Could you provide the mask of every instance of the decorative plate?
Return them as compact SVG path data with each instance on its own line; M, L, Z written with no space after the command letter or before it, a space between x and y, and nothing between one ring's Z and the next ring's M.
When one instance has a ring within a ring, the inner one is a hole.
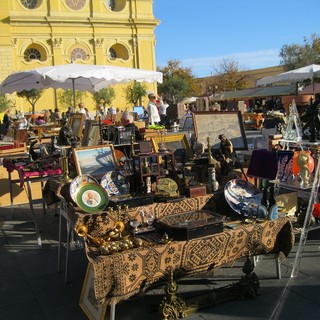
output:
M246 217L251 216L257 216L258 213L262 209L261 206L262 192L255 186L251 183L247 181L240 179L233 179L226 184L224 189L224 193L226 200L232 209L238 213Z
M76 202L79 207L83 210L89 213L95 213L99 212L103 210L107 207L109 200L108 194L104 188L97 184L93 183L85 183L79 187L79 189L76 194Z
M102 178L100 184L107 192L109 196L119 196L127 194L129 194L130 188L130 186L125 176L121 173L117 171L108 171Z
M76 202L76 194L80 186L85 183L92 183L99 184L97 180L91 176L89 175L80 175L76 177L71 181L69 189L70 195L73 201Z

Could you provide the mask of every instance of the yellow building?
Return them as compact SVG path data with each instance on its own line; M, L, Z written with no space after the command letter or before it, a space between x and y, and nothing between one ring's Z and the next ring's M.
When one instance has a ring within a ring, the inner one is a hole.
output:
M2 0L1 4L0 19L0 81L4 80L6 76L13 72L47 66L71 63L73 61L84 64L110 65L151 70L156 70L155 51L155 39L154 30L160 21L153 17L153 0ZM36 104L36 110L40 110L57 107L64 112L65 107L60 106L57 97L60 90L46 89L43 95ZM115 85L116 97L112 105L123 110L129 106L125 100L123 90L126 85ZM18 111L29 112L31 107L29 103L13 94L12 99ZM88 92L84 103L91 111L95 109L95 104ZM156 84L147 84L148 91L156 91ZM143 104L147 104L147 96Z

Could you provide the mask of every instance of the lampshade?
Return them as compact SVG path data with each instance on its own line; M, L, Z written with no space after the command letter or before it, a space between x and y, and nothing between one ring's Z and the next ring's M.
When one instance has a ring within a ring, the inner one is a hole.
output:
M248 176L263 179L273 180L276 178L277 174L277 157L275 152L271 152L265 149L260 149L258 150L253 150L252 154L247 173Z

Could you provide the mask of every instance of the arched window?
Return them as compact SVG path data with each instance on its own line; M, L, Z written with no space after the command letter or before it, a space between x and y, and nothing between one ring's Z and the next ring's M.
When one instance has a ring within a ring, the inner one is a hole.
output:
M85 5L86 4L86 0L65 0L66 5L71 9L74 10L78 10L82 9Z
M110 59L117 59L128 60L129 58L129 53L127 49L124 45L118 43L113 45L112 45L109 50L109 52L108 54Z
M41 60L41 54L39 50L35 48L30 48L26 49L24 53L24 57L25 61L27 61L29 62L33 60Z
M72 61L79 60L87 60L89 57L88 53L83 49L81 48L76 48L71 51L71 59Z
M36 8L39 2L38 0L21 0L21 4L26 8L28 9L32 9Z

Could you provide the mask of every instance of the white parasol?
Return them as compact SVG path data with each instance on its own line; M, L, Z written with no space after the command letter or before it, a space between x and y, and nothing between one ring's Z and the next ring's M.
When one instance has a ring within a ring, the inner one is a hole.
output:
M285 82L297 82L302 81L307 79L311 79L313 84L314 84L314 79L316 78L320 78L320 65L314 64L312 64L304 67L292 70L273 76L262 78L258 80L257 81L257 86L266 85L274 83ZM313 89L313 93L314 95L314 91Z
M19 92L23 90L54 88L73 89L73 97L75 105L75 90L96 92L108 86L127 82L134 80L140 82L157 82L162 83L163 74L157 71L128 68L113 66L98 65L78 64L71 63L71 64L43 67L35 69L17 72L10 75L0 84L0 93L8 93Z

